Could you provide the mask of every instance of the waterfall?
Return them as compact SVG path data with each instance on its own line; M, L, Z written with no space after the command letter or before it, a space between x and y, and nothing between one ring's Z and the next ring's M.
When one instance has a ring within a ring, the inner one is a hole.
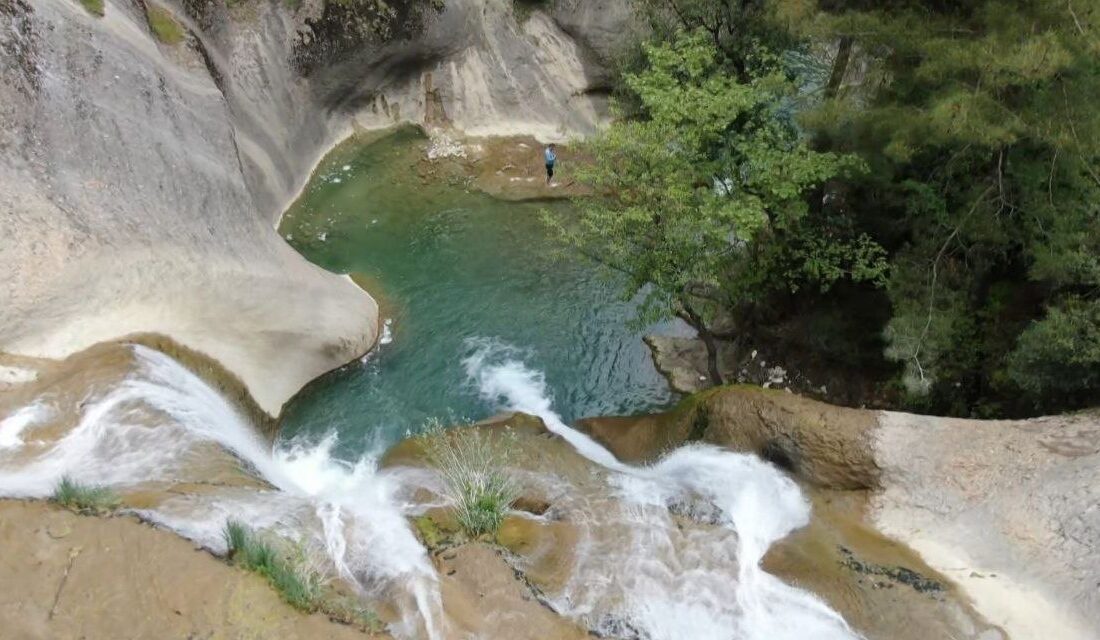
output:
M608 635L664 640L688 638L699 640L849 640L859 637L839 616L813 594L788 586L758 566L771 544L809 522L810 506L793 480L759 458L704 445L691 445L675 450L650 467L625 465L591 438L567 426L555 412L542 375L519 360L515 349L491 340L471 340L472 353L463 363L483 396L502 408L536 415L583 456L606 469L613 499L580 501L570 506L568 519L582 525L586 538L582 540L571 580L559 594L550 594L556 609ZM678 527L673 510L715 525L711 530Z

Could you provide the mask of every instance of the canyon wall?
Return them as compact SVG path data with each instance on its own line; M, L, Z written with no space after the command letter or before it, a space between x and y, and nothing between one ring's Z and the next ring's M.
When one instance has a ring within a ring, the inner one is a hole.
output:
M524 131L555 139L590 132L603 118L609 35L627 14L623 0L586 27L587 7L563 0L517 21L511 0L454 0L416 31L387 41L367 38L306 68L300 59L327 35L315 29L325 9L321 1L306 0L294 9L276 0L152 2L148 0L107 0L103 17L88 12L75 0L0 0L0 261L7 273L0 294L0 353L56 358L102 341L139 333L162 333L212 357L240 376L260 405L272 415L306 381L365 352L377 337L377 306L348 279L309 265L277 236L273 226L322 154L355 126L380 127L406 122L486 134ZM183 39L173 42L153 33L146 12L165 9L182 29Z

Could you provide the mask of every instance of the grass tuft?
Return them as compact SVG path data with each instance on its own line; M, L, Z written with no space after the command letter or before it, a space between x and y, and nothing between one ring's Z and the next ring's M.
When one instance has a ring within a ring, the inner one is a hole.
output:
M175 45L183 41L185 33L182 27L173 17L169 11L161 7L149 5L147 8L147 20L152 31L159 41L165 44L171 45Z
M104 0L78 0L78 1L88 13L97 17L103 17L105 14L105 9Z
M113 491L105 487L83 485L66 476L62 478L56 487L51 498L54 502L79 513L95 515L109 513L118 507L121 501Z
M447 496L455 505L457 522L468 535L475 537L485 534L494 534L499 528L505 516L518 496L518 489L505 467L514 447L512 432L496 435L479 428L471 427L444 431L437 422L429 424L425 434L421 436L428 461L436 467L442 478Z
M256 532L239 521L228 520L222 533L228 547L228 557L232 563L263 576L289 605L308 613L321 612L338 621L357 626L367 631L374 632L381 630L382 625L374 612L362 606L355 598L342 594L338 594L327 588L327 580L311 561L309 553L300 545L291 544L282 552Z
M300 562L295 558L280 554L273 545L259 536L252 529L237 521L231 520L226 523L223 535L227 545L229 558L235 564L264 576L285 601L299 609L311 612L319 609L320 588L323 582L319 574L307 568L304 562Z

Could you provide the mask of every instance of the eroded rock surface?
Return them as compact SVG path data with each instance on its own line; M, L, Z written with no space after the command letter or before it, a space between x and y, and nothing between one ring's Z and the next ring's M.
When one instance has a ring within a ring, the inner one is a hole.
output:
M1005 627L1014 637L1074 640L1100 637L1100 436L1100 415L1095 413L1041 418L1022 421L987 421L941 418L881 411L874 435L874 455L881 469L881 489L872 501L874 522L882 531L912 546L932 565L958 583L990 620Z
M514 602L504 609L524 611L545 605L543 613L531 614L531 627L512 632L526 638L531 629L542 629L542 637L570 637L575 624L550 612L583 596L588 587L615 590L602 582L619 580L613 570L594 576L589 566L629 548L639 555L669 551L649 537L638 522L616 517L619 497L608 483L608 471L585 459L535 418L518 414L471 428L494 430L496 438L509 429L513 439L512 463L522 472L523 505L538 504L541 515L518 511L506 519L492 542L466 540L445 508L435 507L415 523L444 579L444 605L472 628L506 628L514 614L504 611L490 611L470 594L499 594L498 602ZM858 632L873 640L922 640L933 637L979 640L1002 640L1002 634L976 613L954 587L907 548L876 533L865 519L866 493L806 488L815 507L811 524L775 544L763 561L764 568L790 583L814 592L842 615ZM728 530L687 515L679 515L670 545L691 545L696 538L728 535ZM407 440L387 454L385 465L424 465L418 441ZM579 617L594 630L618 629L611 637L630 636L630 628L593 610ZM940 587L936 589L915 589L897 576L911 575ZM667 415L662 423L642 422L647 430L670 426ZM500 572L501 565L515 571L515 580Z
M0 48L18 51L22 57L1 56L0 84L0 262L8 272L0 298L0 351L57 358L95 343L137 332L161 332L213 357L238 374L264 409L273 414L303 383L367 350L377 333L374 301L350 282L308 264L272 230L273 215L294 187L287 176L302 180L324 137L315 134L312 147L289 144L283 132L296 123L277 111L294 100L272 101L264 113L248 110L241 92L222 87L248 87L256 105L281 86L293 96L297 87L272 74L271 53L290 25L265 23L233 41L254 50L233 60L197 35L172 48L159 43L150 32L140 3L108 2L104 18L92 17L76 1L47 0L0 13ZM241 122L263 120L272 136L260 145ZM264 167L262 185L249 179L245 164ZM276 170L283 153L297 156L292 167Z
M604 116L602 53L592 49L630 15L625 0L604 1L601 11L561 1L518 22L510 0L453 0L407 38L387 43L368 38L306 70L298 63L304 39L325 37L310 30L320 11L320 2L163 2L185 34L181 43L165 44L150 31L143 3L107 0L103 17L93 16L72 0L12 1L0 5L0 262L8 273L0 293L0 352L56 359L95 343L145 331L165 334L212 357L240 376L260 405L272 416L302 384L366 351L377 337L377 304L351 282L306 263L274 233L274 222L305 182L317 159L354 126L378 127L404 123L453 128L473 134L523 133L558 139L593 131Z

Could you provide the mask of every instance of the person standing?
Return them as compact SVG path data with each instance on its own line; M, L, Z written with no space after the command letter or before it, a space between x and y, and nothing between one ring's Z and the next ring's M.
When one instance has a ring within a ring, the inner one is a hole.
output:
M551 143L544 149L545 164L547 175L547 185L551 185L553 178L556 159L555 145Z

